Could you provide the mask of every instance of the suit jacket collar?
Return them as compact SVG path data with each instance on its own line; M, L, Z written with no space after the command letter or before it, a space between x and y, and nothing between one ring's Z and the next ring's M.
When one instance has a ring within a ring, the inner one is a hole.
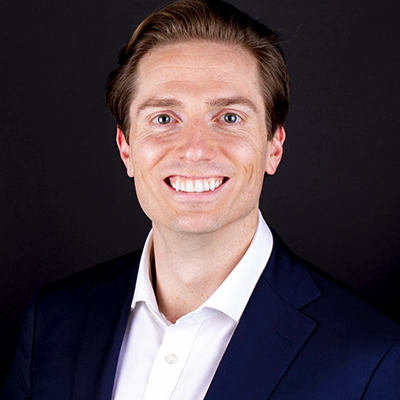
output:
M101 282L96 285L91 292L89 304L86 311L87 320L83 330L76 367L72 398L76 400L85 400L90 399L107 400L111 399L118 358L128 319L135 286L140 257L140 251L120 258L115 262L106 263L109 271Z
M302 308L319 297L321 293L304 264L301 258L294 254L286 245L274 230L271 228L274 240L273 250L268 263L261 278L266 280L274 291L288 303L297 309Z
M304 344L312 333L317 324L299 311L299 309L319 297L320 292L300 259L293 255L274 231L274 246L268 263L254 291L223 357L205 398L207 400L221 400L237 398L260 400L269 397Z

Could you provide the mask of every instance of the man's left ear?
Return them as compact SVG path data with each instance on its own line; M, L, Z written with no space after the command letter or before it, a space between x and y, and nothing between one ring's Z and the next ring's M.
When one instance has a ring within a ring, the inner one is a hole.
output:
M276 171L282 158L283 152L283 144L285 140L286 136L285 129L282 127L278 127L275 132L272 140L268 141L268 151L265 170L268 175L273 175Z

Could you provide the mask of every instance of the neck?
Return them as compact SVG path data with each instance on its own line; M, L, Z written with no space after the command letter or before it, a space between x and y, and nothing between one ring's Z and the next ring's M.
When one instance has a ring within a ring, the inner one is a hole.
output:
M216 232L200 233L192 233L172 232L153 225L153 239L155 263L153 282L159 309L171 323L175 323L177 319L196 309L208 299L221 284L235 267L246 252L256 231L258 215L254 215L246 221L238 221Z

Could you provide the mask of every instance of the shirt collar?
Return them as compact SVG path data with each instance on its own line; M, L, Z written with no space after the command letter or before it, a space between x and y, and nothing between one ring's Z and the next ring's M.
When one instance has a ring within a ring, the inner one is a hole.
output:
M207 301L203 305L203 307L208 307L219 310L238 322L257 283L267 263L271 253L273 244L273 239L272 234L260 211L259 210L258 221L258 225L255 234L249 247L244 255L237 265L225 280Z
M139 267L135 290L132 303L132 308L134 308L136 304L141 301L145 302L150 309L155 313L159 313L156 299L151 280L151 263L153 252L153 234L151 229L145 242L145 243L141 257Z
M272 250L273 242L272 234L260 211L259 212L257 229L248 249L237 265L224 281L210 297L198 309L209 308L222 312L238 322L243 312L257 282L268 261ZM141 301L145 302L151 311L159 315L157 303L151 281L151 258L153 253L152 234L151 230L145 243L140 262L135 291L132 303L132 308L134 308L137 302Z

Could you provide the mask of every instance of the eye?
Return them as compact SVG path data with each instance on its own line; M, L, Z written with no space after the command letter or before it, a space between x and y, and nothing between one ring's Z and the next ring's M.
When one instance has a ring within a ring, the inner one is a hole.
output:
M172 118L170 115L166 114L161 114L157 116L153 119L153 122L157 124L164 125L168 124L172 122Z
M229 124L233 124L239 122L241 119L237 114L233 113L227 113L223 115L223 121Z

